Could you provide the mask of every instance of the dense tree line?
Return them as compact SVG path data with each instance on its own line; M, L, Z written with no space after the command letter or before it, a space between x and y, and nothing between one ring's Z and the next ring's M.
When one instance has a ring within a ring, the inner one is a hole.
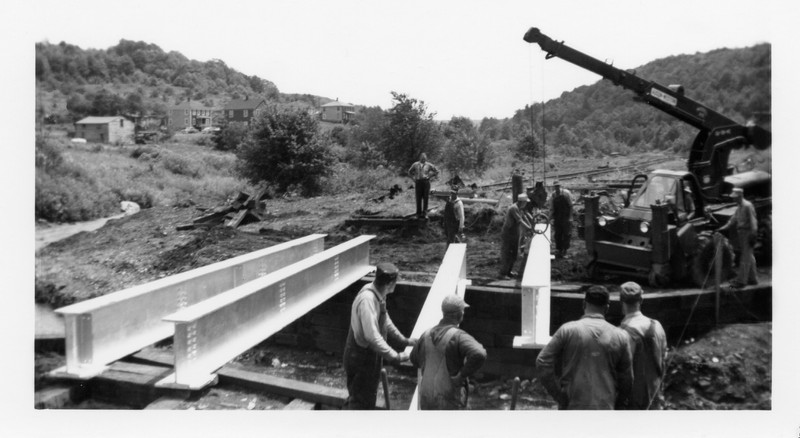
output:
M537 103L518 110L510 120L498 123L487 118L482 123L493 139L501 138L503 134L518 138L520 133L533 131L546 146L568 155L655 150L686 151L698 131L669 115L633 99L634 94L603 79L594 84L580 87L544 104ZM640 77L663 85L679 84L684 87L686 96L743 124L771 112L771 46L766 43L743 49L720 49L705 53L673 56L656 60L636 69L635 74Z
M59 115L70 122L87 115L111 115L130 113L164 114L166 108L180 101L189 99L202 102L208 106L220 105L227 100L247 97L260 98L273 102L300 102L308 106L317 106L320 98L311 95L281 94L274 83L254 75L250 76L232 69L219 59L202 62L190 59L175 51L166 52L154 44L123 39L115 46L105 49L85 49L63 42L56 44L41 42L35 45L35 69L37 88L40 92L61 94L67 101L68 114ZM55 112L50 108L41 108L41 112L48 114Z

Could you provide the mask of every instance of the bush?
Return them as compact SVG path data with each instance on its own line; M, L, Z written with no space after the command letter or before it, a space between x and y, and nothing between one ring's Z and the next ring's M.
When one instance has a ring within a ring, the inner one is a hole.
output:
M35 190L35 217L53 222L71 222L88 220L109 215L119 210L118 199L110 190L98 187L94 180L83 177L75 178L71 175L58 174L54 175L43 172L37 172Z
M228 123L223 125L219 131L214 132L212 138L213 144L215 149L225 151L232 151L237 149L248 137L248 128L246 124L242 123Z
M175 174L180 175L189 176L193 178L198 178L201 174L199 166L186 157L172 153L171 153L161 155L161 162L163 167L167 170Z
M335 162L327 138L318 134L317 121L306 112L301 110L287 109L279 112L274 110L262 113L254 122L249 139L237 149L238 165L239 174L255 185L263 181L276 185L278 191L285 191L292 186L298 186L304 195L313 195L321 191L321 178L330 173L330 166Z

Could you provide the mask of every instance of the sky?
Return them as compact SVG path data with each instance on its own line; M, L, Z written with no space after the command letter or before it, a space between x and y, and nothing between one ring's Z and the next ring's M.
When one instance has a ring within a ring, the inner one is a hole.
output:
M792 219L800 216L793 192L797 141L791 128L797 123L796 47L793 28L800 20L797 2L774 0L646 0L407 1L309 0L283 1L183 1L5 0L0 18L0 47L5 61L0 78L8 97L0 112L8 137L0 145L0 198L4 203L3 225L15 231L4 235L5 250L0 252L0 265L15 274L3 284L10 303L1 307L0 334L31 333L32 323L19 325L18 317L33 319L28 292L32 289L34 208L33 138L34 90L34 42L65 42L84 48L109 48L123 39L146 42L200 61L218 58L237 71L271 80L283 93L309 93L359 105L390 107L392 90L424 101L439 120L454 116L506 118L527 104L552 99L579 86L596 82L600 78L560 59L545 60L540 47L523 42L522 37L531 26L583 52L627 70L667 56L772 43L773 60L773 118L775 187L780 199L774 209L776 259L773 265L775 316L774 345L790 346L773 350L773 412L705 413L700 417L687 416L641 417L604 416L582 413L580 417L560 415L553 426L554 413L525 413L515 417L487 418L487 413L470 413L468 427L458 427L459 437L493 436L499 431L551 432L542 436L577 436L564 430L566 424L593 436L630 436L632 431L647 431L646 436L800 436L800 422L795 418L798 381L795 368L798 325L790 312L798 303L790 251L800 244ZM356 436L349 428L355 421L384 437L408 436L403 427L421 420L396 413L389 428L384 416L324 416L320 422L293 414L223 417L174 412L106 417L93 412L90 418L67 412L32 412L32 363L10 359L3 365L7 376L23 376L21 395L0 401L0 422L18 432L14 436L41 436L37 432L50 431L50 436L143 436L177 436L152 430L152 420L195 424L195 436L229 436L244 424L265 432L285 430L287 424L315 423L320 433L307 436ZM32 359L32 342L24 342L13 349ZM92 433L97 428L115 433Z
M776 18L784 16L780 2L672 0L567 1L367 1L351 0L329 1L138 1L124 6L106 1L46 1L21 3L31 19L10 23L20 27L18 34L34 41L65 42L84 48L106 49L124 39L157 44L163 51L176 51L201 62L217 58L238 71L273 81L281 92L313 94L359 105L390 107L392 90L425 102L438 120L462 115L473 119L510 117L524 105L558 97L562 92L599 81L599 76L559 59L546 60L538 45L525 43L521 38L530 27L537 27L548 36L623 69L631 69L665 56L706 51L724 47L745 47L776 40Z

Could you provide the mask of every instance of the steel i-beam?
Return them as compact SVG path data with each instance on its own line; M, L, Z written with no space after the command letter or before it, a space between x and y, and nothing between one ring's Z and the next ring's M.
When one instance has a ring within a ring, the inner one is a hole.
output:
M369 265L369 241L375 236L361 236L197 304L165 317L164 320L174 324L175 330L173 349L175 356L175 372L158 382L155 386L195 390L203 388L216 380L214 372L237 356L266 339L372 271L373 267Z
M64 316L66 337L66 365L51 372L53 376L87 379L99 374L107 368L107 364L172 335L174 325L161 320L164 316L318 253L324 249L324 234L314 234L189 271L61 308L55 311Z
M549 333L550 319L551 274L550 231L548 224L537 223L532 237L529 254L521 284L522 290L521 295L521 315L522 335L514 338L513 343L513 348L543 348L549 341L551 337Z
M445 295L454 294L464 297L466 286L471 283L466 277L466 244L450 244L426 298L410 337L419 339L424 332L437 324L442 317L441 305ZM408 410L415 410L419 408L418 388L416 387ZM410 354L412 347L407 347L406 352ZM418 370L418 382L421 378L421 372Z

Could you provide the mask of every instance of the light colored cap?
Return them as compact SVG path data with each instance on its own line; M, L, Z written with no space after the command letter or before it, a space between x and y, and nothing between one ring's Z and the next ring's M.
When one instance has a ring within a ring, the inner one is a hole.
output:
M528 202L529 200L527 195L525 194L519 194L517 199L518 203L519 201L523 201Z
M737 196L743 196L743 190L740 188L734 188L732 191L731 195L736 197Z
M464 300L463 298L455 294L449 294L445 296L442 302L441 308L443 313L455 313L461 311L469 306Z
M621 301L626 302L641 300L643 291L641 287L638 283L630 281L625 283L621 285L620 298Z

